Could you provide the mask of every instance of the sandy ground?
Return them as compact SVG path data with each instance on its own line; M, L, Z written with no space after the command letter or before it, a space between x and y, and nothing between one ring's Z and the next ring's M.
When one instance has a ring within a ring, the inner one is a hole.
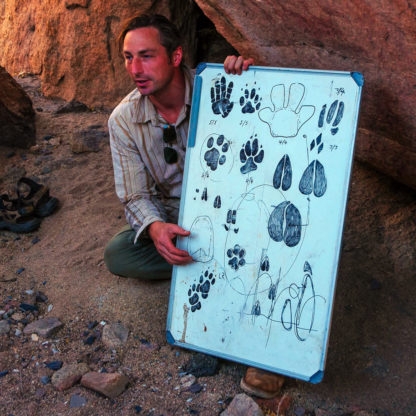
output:
M140 414L150 415L218 415L240 390L239 381L245 370L243 365L221 361L218 375L198 379L204 390L196 394L179 390L181 368L195 353L167 345L165 331L170 285L169 281L150 283L115 277L107 271L103 261L103 247L125 222L122 208L115 194L106 123L109 113L99 111L59 114L53 112L64 102L44 98L39 92L39 83L35 78L27 77L20 80L32 98L37 114L38 153L3 147L0 152L2 174L1 191L7 191L21 175L32 176L50 187L50 194L60 199L60 210L43 220L40 230L26 235L0 231L0 310L11 300L20 302L26 299L25 290L41 291L48 297L47 302L39 303L39 316L56 316L66 325L48 344L32 340L30 336L14 336L14 327L9 335L0 336L0 371L9 370L8 374L0 379L0 408L3 415L124 415L137 414L134 406L141 406ZM380 415L416 415L415 304L415 231L416 205L414 192L355 162L352 181L325 376L319 385L288 379L282 391L292 397L293 405L288 414L318 415L318 409L326 410L328 415L347 415L362 408ZM121 371L132 380L126 391L113 401L78 385L64 392L57 392L51 384L43 385L39 378L53 373L43 365L45 361L61 360L65 363L84 361L94 370ZM114 353L105 348L99 339L92 345L84 345L88 322L95 321L120 322L131 331L124 349ZM74 154L71 150L72 135L85 130L91 131L99 151ZM75 394L81 395L88 401L83 408L70 408L70 399ZM44 137L50 135L55 136L47 142Z

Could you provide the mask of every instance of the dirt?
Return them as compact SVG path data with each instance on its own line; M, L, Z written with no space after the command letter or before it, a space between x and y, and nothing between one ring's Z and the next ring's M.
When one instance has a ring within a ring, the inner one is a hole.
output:
M33 340L30 335L15 336L15 329L25 325L13 321L9 335L0 335L0 371L9 371L0 380L1 391L0 406L4 415L130 415L135 414L154 415L218 415L240 391L239 383L246 366L221 360L218 374L196 380L204 388L198 394L179 389L184 364L196 353L168 345L165 338L170 281L144 282L112 276L106 269L103 259L103 250L107 242L125 223L123 209L114 192L112 167L106 124L109 113L92 109L78 113L54 113L66 102L41 96L38 79L31 75L19 80L31 97L37 112L37 148L32 150L2 148L0 154L2 174L1 192L10 191L21 175L29 176L49 186L51 195L60 199L59 209L52 215L43 219L40 230L22 235L0 230L0 310L11 304L17 309L20 302L33 302L33 296L25 291L42 292L48 299L44 302L37 301L38 313L26 312L28 321L44 316L55 316L65 325L52 339ZM381 415L416 415L415 313L415 275L416 205L414 192L356 162L351 187L324 381L316 385L287 378L282 392L292 397L292 405L287 414L314 415L321 409L329 415L348 415L362 409ZM129 377L130 383L125 392L113 400L78 385L60 393L50 384L42 384L40 377L54 373L44 363L57 360L66 363L85 362L95 371L121 372ZM100 336L104 324L118 321L131 330L126 345L119 350L112 351L105 347ZM92 131L94 152L72 153L71 142L85 130ZM77 393L86 399L86 406L70 409L70 399ZM91 333L98 336L91 346L83 342ZM86 327L93 321L101 322L93 330Z

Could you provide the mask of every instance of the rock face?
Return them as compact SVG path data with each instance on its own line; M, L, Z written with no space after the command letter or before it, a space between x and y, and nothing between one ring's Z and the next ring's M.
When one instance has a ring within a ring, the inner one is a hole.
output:
M3 67L0 67L0 145L13 146L27 148L34 144L36 139L35 134L35 113L32 107L32 102L26 93L6 71Z
M336 2L332 0L325 0L318 2L278 2L271 0L250 2L210 0L195 0L207 17L213 21L218 31L243 55L253 57L258 65L337 70L362 72L365 78L361 107L361 114L356 151L357 158L368 163L398 180L416 189L416 25L416 5L414 1L404 2L397 0L382 3Z

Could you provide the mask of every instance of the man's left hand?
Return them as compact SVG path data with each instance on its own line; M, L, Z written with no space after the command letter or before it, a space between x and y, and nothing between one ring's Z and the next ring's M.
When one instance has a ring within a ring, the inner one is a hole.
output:
M238 56L231 55L233 56L227 56L227 57L224 62L224 69L227 74L236 74L241 75L242 71L246 71L249 67L250 65L254 65L254 61L253 58L245 59L245 58L241 56L236 57Z

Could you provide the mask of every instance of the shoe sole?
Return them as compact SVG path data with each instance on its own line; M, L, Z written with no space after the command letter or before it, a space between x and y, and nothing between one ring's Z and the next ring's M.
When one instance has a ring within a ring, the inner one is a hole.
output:
M41 223L41 219L35 218L31 219L31 220L19 223L17 222L12 223L7 221L1 220L0 221L0 230L6 230L18 233L28 233L38 229Z

